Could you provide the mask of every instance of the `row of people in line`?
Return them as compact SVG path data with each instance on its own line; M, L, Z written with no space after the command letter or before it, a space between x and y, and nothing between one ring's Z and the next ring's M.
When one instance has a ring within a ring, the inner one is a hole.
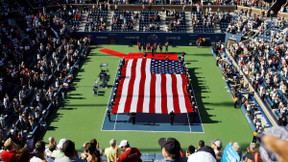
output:
M152 44L152 42L150 45L150 42L146 43L144 43L138 42L137 44L139 52L140 54L141 50L144 52L157 52L157 50L158 46L161 53L163 49L163 43L159 42L161 43L156 43L156 42ZM167 40L164 44L165 48L165 52L168 52L168 47L169 43Z

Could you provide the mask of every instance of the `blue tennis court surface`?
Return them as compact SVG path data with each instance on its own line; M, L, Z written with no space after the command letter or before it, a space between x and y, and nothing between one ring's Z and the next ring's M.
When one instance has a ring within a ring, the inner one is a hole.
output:
M103 123L102 130L111 131L145 131L162 132L160 131L167 132L189 132L200 133L204 132L204 130L200 119L198 113L192 114L185 114L187 113L181 114L176 114L175 116L174 123L172 126L170 123L170 118L168 114L152 114L138 113L136 116L136 120L135 124L132 124L129 114L111 114L111 123L109 120L106 114L105 118Z

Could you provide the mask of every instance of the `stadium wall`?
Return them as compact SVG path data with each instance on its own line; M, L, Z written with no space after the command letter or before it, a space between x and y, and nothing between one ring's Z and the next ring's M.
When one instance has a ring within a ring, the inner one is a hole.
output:
M236 34L226 34L225 41L226 43L228 39L229 41L229 39L232 40L239 42L241 41L241 36Z
M196 45L196 41L200 38L205 38L206 42L202 45L207 46L211 45L211 42L218 42L221 40L223 43L225 40L225 33L200 33L202 34L194 33L164 33L136 32L83 32L76 32L76 35L79 36L86 37L90 37L91 41L91 44L109 44L130 45L136 45L138 41L141 42L148 42L153 43L155 42L164 44L167 40L171 46L187 46Z

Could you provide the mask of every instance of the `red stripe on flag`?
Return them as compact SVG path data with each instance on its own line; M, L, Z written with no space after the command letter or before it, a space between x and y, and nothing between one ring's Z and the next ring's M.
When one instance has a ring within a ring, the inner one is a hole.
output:
M188 112L193 112L193 109L192 109L189 97L187 90L187 80L185 76L185 74L181 74L182 82L183 91L184 95L185 103L187 111Z
M131 108L131 105L133 94L134 85L136 76L136 71L137 59L134 59L132 63L131 72L131 76L127 76L131 78L130 79L129 83L127 96L124 110L124 113L129 113ZM135 104L134 106L136 106Z
M173 102L174 112L177 113L181 113L179 105L178 91L177 88L177 79L175 74L171 74L172 82L172 88L173 98Z
M166 85L167 79L166 81L166 76L165 74L161 74L161 104L162 114L168 114L167 103L167 92Z
M155 74L151 74L151 78L150 89L150 98L149 109L149 113L155 113L155 105L156 89L155 90L156 82L156 76Z
M124 84L124 80L126 76L126 72L128 61L127 59L125 62L125 63L122 68L120 79L118 86L118 88L116 94L115 102L112 110L112 114L113 112L114 114L118 112L118 108L121 97L123 85Z
M146 70L146 61L148 60L144 59L142 60L141 69L141 76L139 88L139 94L137 106L137 112L142 113L143 111L144 93L145 87L146 75L145 70L146 72L145 68Z

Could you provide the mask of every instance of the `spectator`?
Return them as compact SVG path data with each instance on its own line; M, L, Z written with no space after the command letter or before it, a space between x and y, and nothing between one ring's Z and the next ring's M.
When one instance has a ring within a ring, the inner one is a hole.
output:
M116 141L115 139L111 139L109 143L110 145L110 147L105 149L104 153L107 158L107 162L113 162L115 159L115 153L116 155L115 149L116 145ZM120 153L119 151L117 156L119 157Z
M205 142L202 140L201 139L198 143L198 150L202 148L204 145L205 147Z
M75 157L77 154L78 156L78 154L75 149L75 144L74 142L70 140L66 140L63 144L63 152L65 156L56 158L55 161L56 162L84 162L86 161Z
M93 144L89 143L85 143L84 147L82 149L84 152L85 156L80 158L87 160L85 161L87 162L97 162L101 160L97 158L95 154L96 148Z
M286 126L287 124L287 120L285 114L284 113L282 114L281 115L279 118L278 122L279 126Z
M57 144L57 149L53 151L51 156L54 158L64 157L65 155L63 151L63 144L68 140L64 139L60 139L58 146Z
M247 149L247 152L246 153L243 157L245 160L251 162L249 161L254 162L260 162L261 160L261 159L260 155L256 146L256 143L251 143Z
M5 162L7 162L16 161L16 157L15 157L17 150L18 152L17 148L17 145L13 142L11 138L9 138L5 141L4 145L5 151L4 150L1 154L1 159Z
M45 156L48 157L52 157L52 154L53 152L56 148L57 147L56 142L54 138L55 137L49 137L48 142L49 140L49 144L50 145L46 146L45 151Z
M211 143L211 147L212 147L214 151L216 156L217 156L217 154L221 153L222 143L219 139L215 139L217 140L212 140Z
M102 154L103 156L103 151L102 150L99 146L99 142L97 142L97 141L95 138L91 140L90 143L94 145L96 149L96 151L95 152L97 157L101 158Z
M188 157L195 152L195 147L193 145L189 145L188 149L186 151L186 157Z
M24 146L24 147L17 152L15 156L16 156L17 160L20 162L30 162L31 155L29 149L28 150L27 145Z
M158 142L158 143L161 147L162 151L162 156L163 154L164 159L160 160L156 160L155 162L174 161L181 162L187 161L187 159L186 157L182 157L180 156L181 146L178 140L174 138L160 138Z
M211 147L207 146L202 146L197 152L193 154L188 157L188 161L186 162L205 162L203 161L208 162L216 162L215 156L215 152L214 151Z
M140 159L141 155L140 151L136 148L134 147L132 148L127 140L122 140L120 143L119 147L116 147L115 150L116 154L115 159L116 162L139 162L143 160ZM122 149L126 152L122 153L118 158L118 156L119 148L123 148Z
M237 106L238 100L238 96L234 96L234 108L238 107Z
M52 162L54 161L50 158L45 158L45 142L43 141L38 141L35 145L34 153L33 154L35 155L31 158L30 162L41 162L43 161Z
M232 146L232 148L236 151L240 158L241 160L242 158L242 153L240 145L236 142L234 142Z

